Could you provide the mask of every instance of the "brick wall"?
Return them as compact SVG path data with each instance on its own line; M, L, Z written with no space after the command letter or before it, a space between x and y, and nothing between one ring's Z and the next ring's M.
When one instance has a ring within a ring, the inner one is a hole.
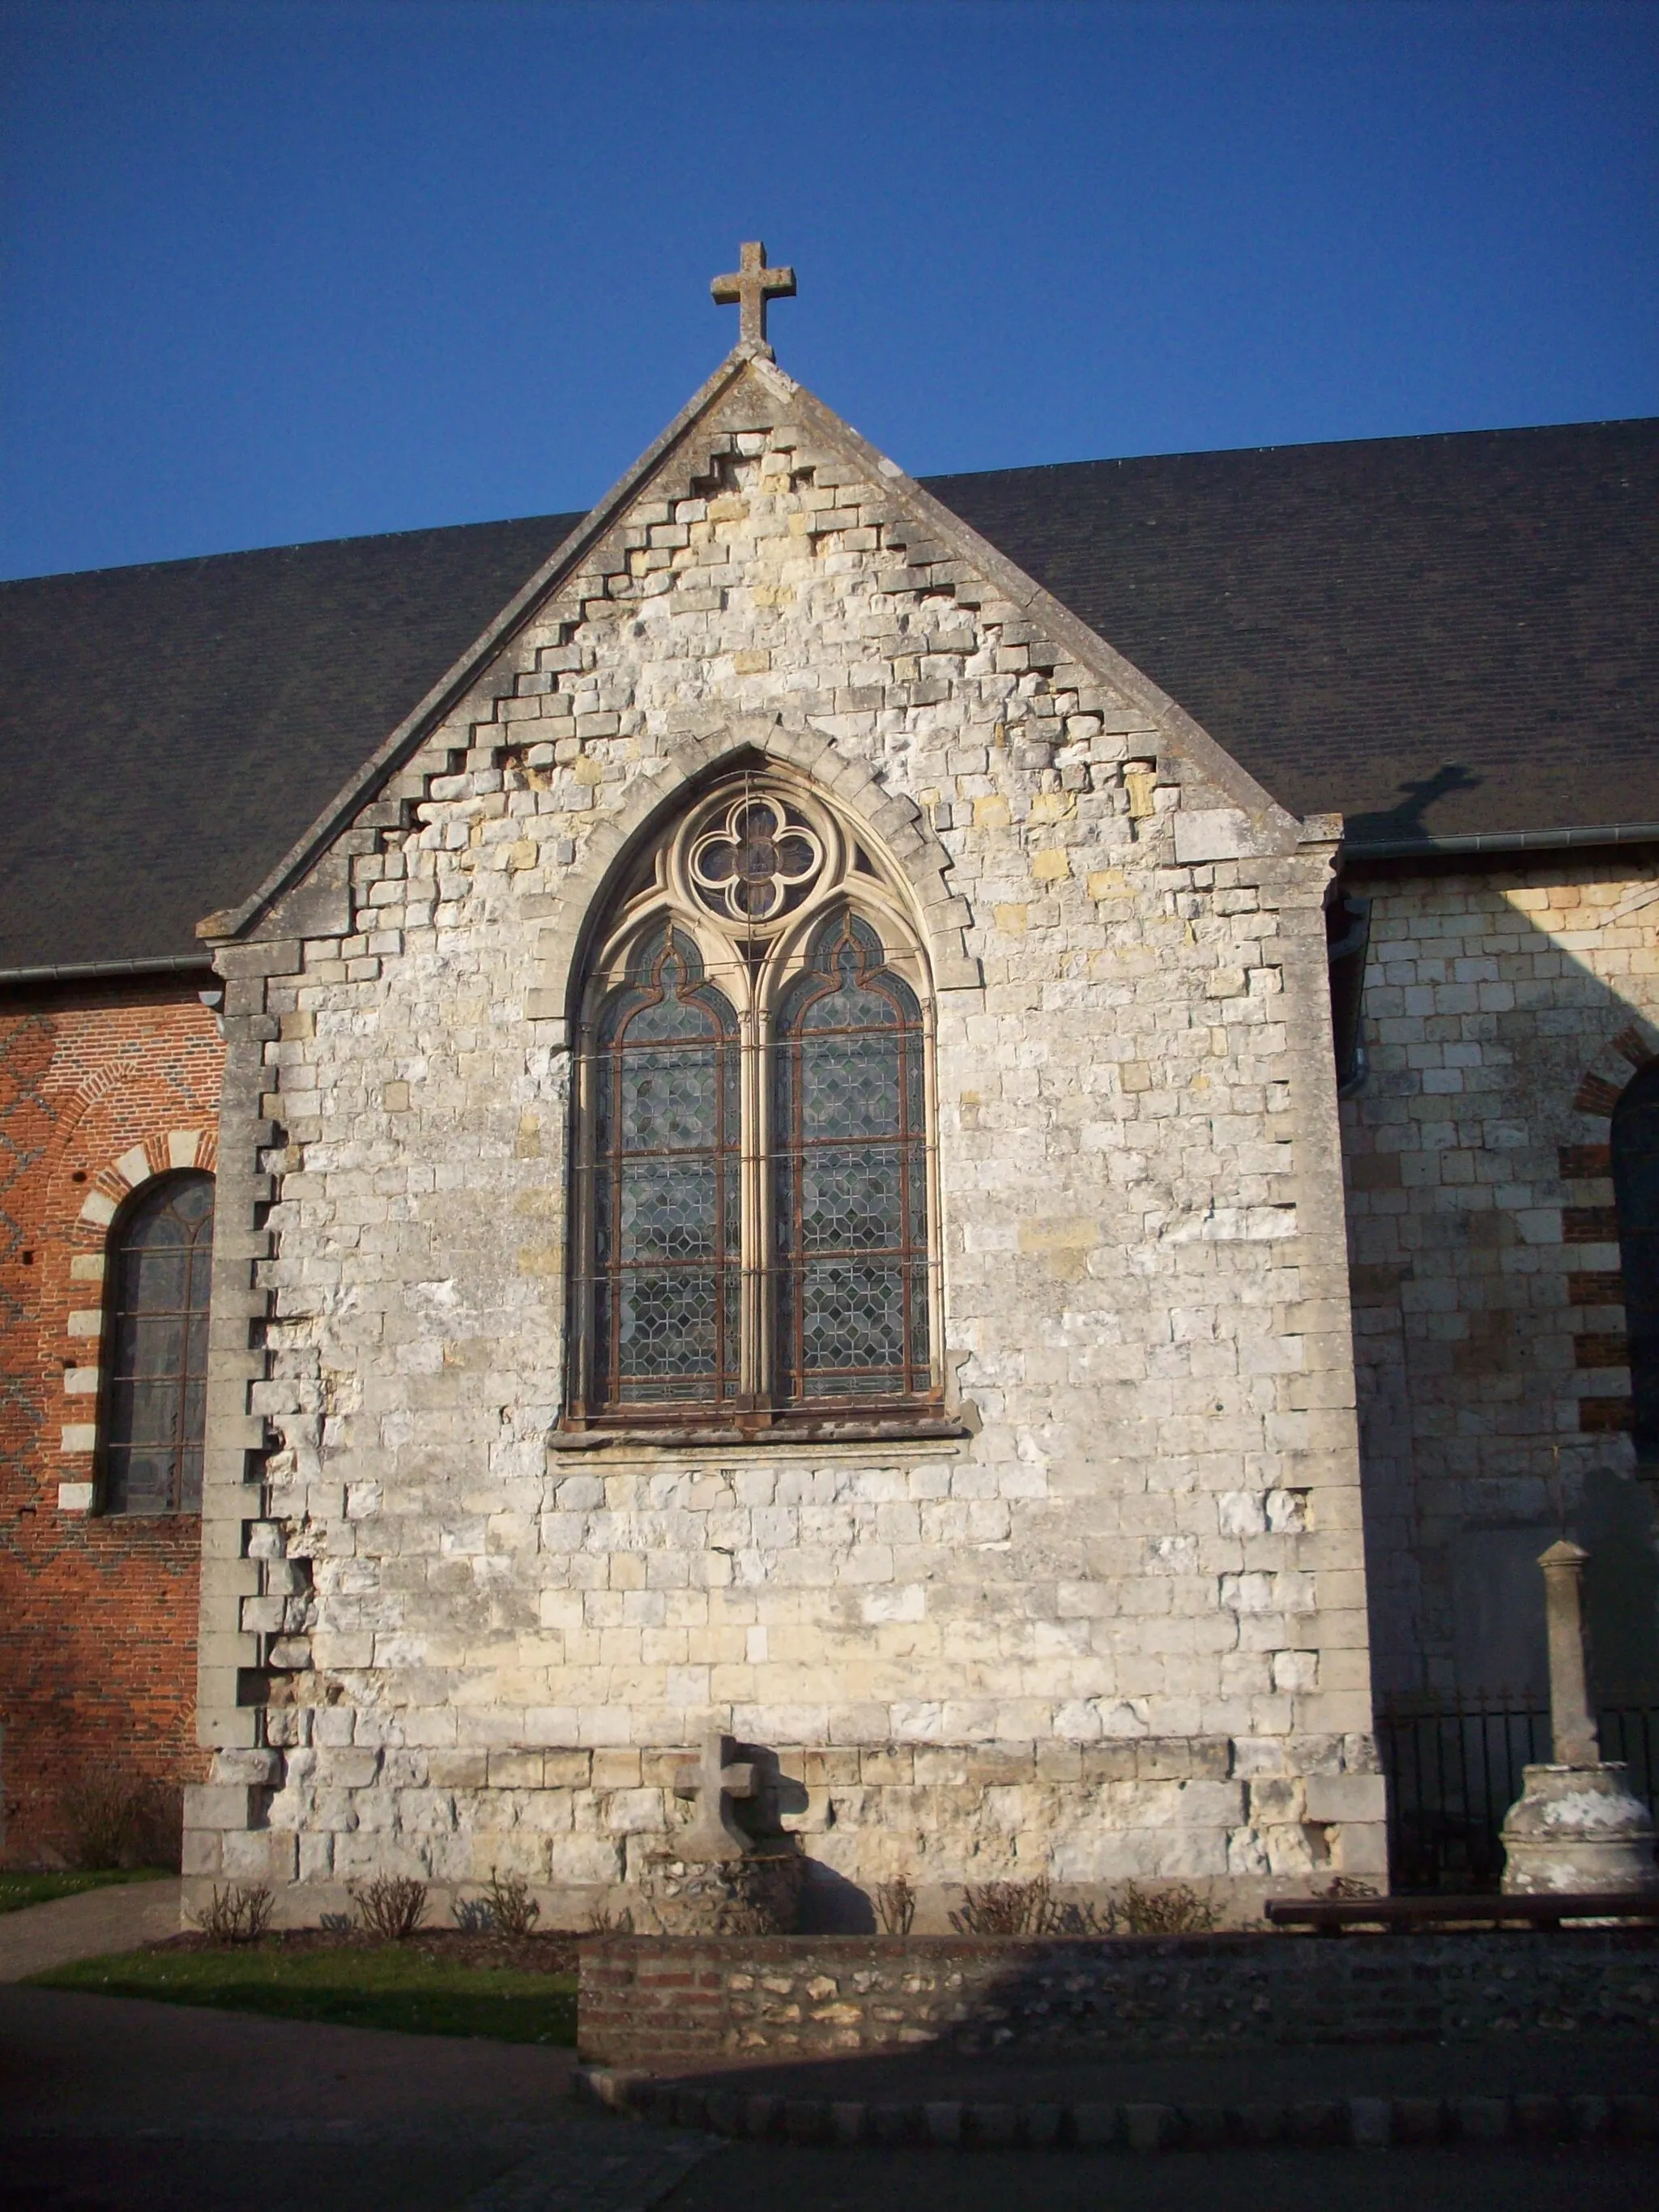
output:
M1659 1693L1659 1580L1651 1498L1635 1478L1619 1250L1607 1152L1610 1111L1624 1086L1659 1048L1659 894L1648 858L1620 855L1473 874L1380 870L1349 883L1374 902L1364 1012L1371 1074L1343 1110L1374 1656L1379 1688L1542 1691L1542 1586L1534 1559L1566 1520L1593 1554L1588 1594L1598 1692L1609 1701Z
M1659 2027L1658 1953L1650 1930L1331 1938L1249 1935L1048 1942L943 1937L607 1938L581 1945L579 2033L582 2057L597 2063L690 2069L716 2060L828 2058L884 2049L916 2055L929 2047L1018 2059L1052 2053L1073 2060L1331 2043L1474 2040L1543 2027L1650 2035Z
M186 1165L212 1168L222 1050L214 1018L191 987L171 982L62 994L10 994L0 1006L0 1719L3 1728L4 1858L9 1864L32 1864L67 1844L64 1798L84 1773L126 1774L167 1791L194 1778L198 1761L191 1741L199 1531L197 1517L110 1517L88 1509L93 1499L103 1258L107 1224L126 1193L147 1175Z

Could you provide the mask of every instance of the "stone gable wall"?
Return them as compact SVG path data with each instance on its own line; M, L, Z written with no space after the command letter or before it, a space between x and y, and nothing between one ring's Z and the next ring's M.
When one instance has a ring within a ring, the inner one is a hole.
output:
M1352 874L1347 887L1373 900L1364 1017L1371 1074L1343 1113L1364 1455L1376 1664L1382 1690L1522 1693L1543 1702L1542 1582L1534 1561L1566 1519L1592 1553L1588 1590L1593 1662L1603 1698L1659 1699L1659 1584L1651 1498L1634 1478L1618 1239L1607 1152L1612 1103L1659 1044L1659 889L1642 860L1598 856L1569 866L1554 858L1508 872Z
M714 1720L799 1768L811 1853L853 1881L1048 1869L1085 1881L1152 1871L1261 1881L1381 1863L1322 928L1329 841L1277 849L1128 697L1054 644L767 380L749 376L728 396L250 942L229 945L225 1199L240 1175L246 1231L221 1239L210 1475L216 1521L204 1601L204 1734L222 1750L215 1784L192 1802L187 1871L303 1882L301 1916L359 1875L405 1868L453 1887L511 1866L554 1890L623 1881L686 1814L664 1790L673 1762ZM562 1375L570 958L623 833L745 745L813 781L910 883L934 970L949 1388L969 1434L947 1443L549 1450Z

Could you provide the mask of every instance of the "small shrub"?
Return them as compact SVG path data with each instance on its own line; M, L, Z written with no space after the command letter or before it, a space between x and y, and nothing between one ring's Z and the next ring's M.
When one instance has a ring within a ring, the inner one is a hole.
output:
M597 1903L590 1907L586 1919L586 1932L596 1936L631 1935L634 1931L634 1922L632 1911L625 1907L615 1912L603 1904Z
M481 1902L487 1912L491 1924L496 1933L513 1938L528 1937L540 1917L540 1905L531 1895L527 1881L518 1873L504 1876L493 1872Z
M245 1944L258 1942L268 1928L273 1906L272 1894L268 1887L233 1885L222 1891L216 1886L210 1905L198 1909L195 1916L198 1928L211 1942Z
M1047 1876L1024 1882L999 1882L966 1888L963 1907L951 1914L951 1925L961 1934L1004 1937L1099 1937L1123 1934L1186 1934L1211 1932L1219 1922L1215 1908L1184 1881L1152 1889L1129 1881L1103 1905L1057 1900Z
M1018 1937L1057 1933L1060 1909L1055 1904L1048 1876L1024 1882L994 1882L966 1887L963 1908L950 1914L951 1924L961 1934L986 1936Z
M878 1885L875 1893L876 1911L883 1929L887 1935L902 1936L909 1934L916 1908L916 1896L913 1887L906 1876L901 1874L890 1881Z
M1332 1878L1323 1888L1314 1893L1319 1897L1332 1901L1359 1901L1376 1898L1380 1893L1373 1886L1358 1878L1340 1875Z
M1219 1923L1216 1908L1184 1881L1151 1890L1131 1881L1113 1896L1104 1909L1103 1922L1098 1932L1108 1934L1194 1934L1212 1932Z
M76 1870L90 1871L159 1866L179 1869L181 1843L182 1808L180 1791L151 1779L137 1779L111 1771L93 1771L78 1778L64 1793L59 1803L67 1834L65 1856Z
M415 1936L425 1915L428 1899L427 1885L416 1878L382 1875L365 1883L349 1885L349 1892L366 1929L382 1942L402 1942Z
M144 1793L141 1785L119 1773L94 1771L82 1776L64 1791L60 1802L68 1832L67 1856L78 1870L94 1871L137 1864L141 1857L144 1821Z

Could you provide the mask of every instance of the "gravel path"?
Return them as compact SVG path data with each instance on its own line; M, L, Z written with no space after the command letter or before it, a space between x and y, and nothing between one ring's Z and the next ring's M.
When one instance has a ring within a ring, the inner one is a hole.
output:
M179 1932L180 1884L177 1878L111 1886L0 1915L0 1984L15 1983L33 1974L84 1958L130 1950Z

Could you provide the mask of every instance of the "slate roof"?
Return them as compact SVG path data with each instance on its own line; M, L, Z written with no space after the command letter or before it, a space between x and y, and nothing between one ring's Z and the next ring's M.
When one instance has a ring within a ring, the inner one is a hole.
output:
M926 479L932 491L1146 672L1292 811L1342 811L1356 844L1659 822L1658 420L1063 465ZM580 518L560 514L0 584L0 968L191 954L198 917L241 901Z
M336 541L0 584L0 968L199 952L195 922L246 897L580 518L559 516Z
M1647 420L1103 461L931 479L927 488L1153 678L1292 812L1341 811L1353 845L1659 821L1659 417Z

